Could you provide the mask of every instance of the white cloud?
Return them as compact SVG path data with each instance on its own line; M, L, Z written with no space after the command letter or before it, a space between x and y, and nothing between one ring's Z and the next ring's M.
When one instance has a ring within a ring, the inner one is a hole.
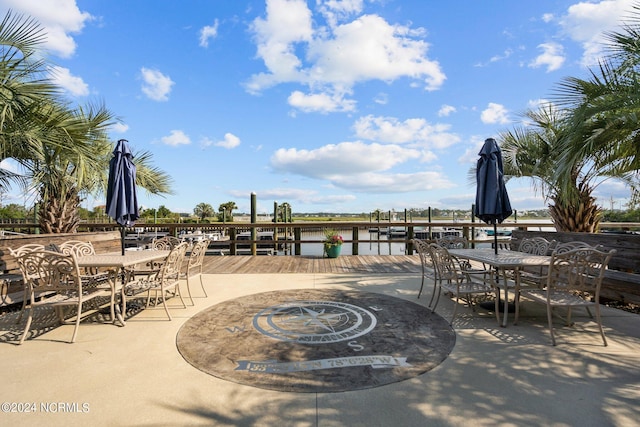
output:
M118 133L125 133L129 128L129 126L123 123L119 122L117 122L111 126L111 131Z
M298 81L302 79L299 73L301 62L295 54L295 47L297 43L310 41L313 35L311 16L311 12L307 7L305 0L267 0L267 19L258 18L253 21L251 28L255 35L258 52L258 56L262 58L269 72L253 76L247 87L250 92L259 92L263 89L272 85L288 81Z
M487 108L481 112L481 121L486 124L505 124L509 123L508 115L508 111L503 105L495 103L489 103Z
M45 45L48 50L58 56L65 58L71 57L74 53L77 45L71 35L80 33L86 22L94 18L89 13L80 11L77 6L75 0L59 0L53 1L31 0L0 0L0 10L12 10L17 13L21 13L32 17L38 21L46 31L46 38Z
M202 47L208 47L209 39L213 39L213 38L217 37L219 21L216 19L213 26L205 26L200 30L200 34L199 45Z
M161 138L161 142L166 145L175 146L183 145L187 145L191 143L190 138L183 131L179 130L172 130L169 136L165 136Z
M354 175L348 175L336 177L332 181L335 186L348 189L354 191L369 193L400 193L452 188L456 186L439 172L428 171L413 173L384 174L376 173L366 173Z
M388 95L385 93L378 93L374 98L374 102L381 105L386 105L388 102Z
M270 163L275 170L282 172L287 172L309 177L327 179L341 175L348 175L387 170L410 159L414 159L420 156L419 151L400 147L396 145L368 144L360 142L345 142L337 144L331 144L312 150L298 149L294 148L277 150L271 158Z
M69 69L63 67L55 66L51 68L51 74L53 82L74 96L84 96L89 95L89 88L82 78L72 75Z
M172 86L175 84L170 77L163 74L157 70L149 69L142 67L141 72L143 82L142 86L142 90L145 95L151 99L157 101L168 101L168 96L171 91Z
M304 0L267 0L267 17L254 19L251 29L255 35L258 57L262 59L267 71L252 76L246 84L247 91L256 94L272 86L285 82L298 83L309 87L311 95L301 96L302 91L296 91L294 97L305 110L326 112L336 107L341 111L352 111L342 104L333 105L327 102L333 100L335 104L336 94L351 93L353 87L358 83L370 80L380 80L391 82L404 76L420 82L426 91L438 89L446 78L438 62L427 58L428 44L423 39L425 31L400 25L391 25L378 15L363 15L350 22L314 29L311 11ZM362 1L327 1L319 3L320 12L336 17L345 18L362 10ZM321 103L320 108L309 108L317 103ZM321 99L320 94L327 94Z
M402 121L392 117L377 117L372 115L368 115L360 118L355 122L354 127L357 137L368 140L386 143L405 144L413 144L411 146L442 149L452 145L460 141L460 138L455 134L448 132L451 125L441 124L432 125L424 119L418 118L413 118ZM432 158L429 154L427 157Z
M363 0L317 0L320 5L319 10L325 17L330 26L334 27L338 21L346 19L350 16L362 12L363 6Z
M554 42L539 44L538 47L544 52L536 57L528 66L532 68L537 68L545 65L548 73L549 72L559 69L565 61L564 51L562 45Z
M437 114L438 114L439 117L446 117L450 115L452 113L454 113L458 110L454 107L449 105L443 104L441 107Z
M428 171L413 173L391 173L390 169L411 159L418 159L422 154L417 150L404 148L396 145L366 144L359 142L346 142L335 145L328 145L314 150L278 149L271 158L270 164L276 171L294 174L315 179L327 180L334 186L353 191L372 193L401 193L413 191L423 191L438 188L450 188L455 186L438 172Z
M300 91L293 91L288 99L288 104L304 112L319 112L323 113L338 112L355 111L356 100L344 99L344 94L331 94L327 93L305 94Z
M224 148L228 149L232 149L238 147L241 143L240 139L236 136L230 133L226 133L223 140L215 142L213 145Z
M603 52L604 33L620 30L620 26L636 2L632 0L604 0L596 3L582 1L569 7L566 15L561 18L560 23L566 33L575 41L582 44L584 51L581 63L586 66L596 65Z

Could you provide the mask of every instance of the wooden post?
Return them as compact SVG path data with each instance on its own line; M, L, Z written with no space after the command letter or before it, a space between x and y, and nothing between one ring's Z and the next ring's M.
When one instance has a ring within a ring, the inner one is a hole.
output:
M274 251L276 251L277 253L278 247L278 231L277 224L278 220L277 215L278 205L277 201L274 201L274 212L273 210L274 220L273 218L274 226L273 238L274 242Z
M299 227L294 227L294 240L298 241L294 244L295 250L295 255L301 255L301 243L298 242L301 240L301 228Z
M250 201L251 205L251 224L257 224L257 197L255 192L252 192ZM252 242L251 245L251 254L256 256L257 252L257 242L256 244L257 236L257 227L253 226L250 233Z
M352 241L353 239L352 246L352 255L358 255L358 250L359 242L358 244L359 236L359 229L357 226L352 228Z

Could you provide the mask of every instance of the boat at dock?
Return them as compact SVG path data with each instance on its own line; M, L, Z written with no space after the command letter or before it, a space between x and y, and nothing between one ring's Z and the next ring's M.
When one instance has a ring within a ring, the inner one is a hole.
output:
M425 240L442 238L448 236L453 236L458 237L462 236L462 231L458 229L449 227L432 227L431 230L427 228L416 230L414 232L414 237L417 239Z

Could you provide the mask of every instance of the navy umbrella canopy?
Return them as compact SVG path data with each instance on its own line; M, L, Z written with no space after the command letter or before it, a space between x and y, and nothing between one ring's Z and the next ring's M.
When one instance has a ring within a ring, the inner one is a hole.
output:
M124 231L125 227L131 227L139 217L136 188L136 167L133 161L133 156L129 147L127 140L122 139L117 142L109 167L109 175L106 199L106 211L107 215L114 219L121 227L122 240L121 244L122 248L122 252L124 255Z
M501 223L512 214L512 210L509 199L504 180L503 163L501 150L496 141L492 138L487 138L479 154L480 157L477 163L476 173L477 187L475 209L475 216L488 224L494 224L494 245L497 254L497 229L496 224Z

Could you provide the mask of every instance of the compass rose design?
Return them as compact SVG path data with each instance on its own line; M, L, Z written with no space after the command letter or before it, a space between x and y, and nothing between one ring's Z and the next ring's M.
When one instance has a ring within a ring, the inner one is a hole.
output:
M306 300L302 301L292 301L268 307L264 309L253 317L253 327L262 334L279 340L304 344L325 344L351 340L366 334L375 328L377 321L375 316L368 310L351 304L332 301L319 301Z

